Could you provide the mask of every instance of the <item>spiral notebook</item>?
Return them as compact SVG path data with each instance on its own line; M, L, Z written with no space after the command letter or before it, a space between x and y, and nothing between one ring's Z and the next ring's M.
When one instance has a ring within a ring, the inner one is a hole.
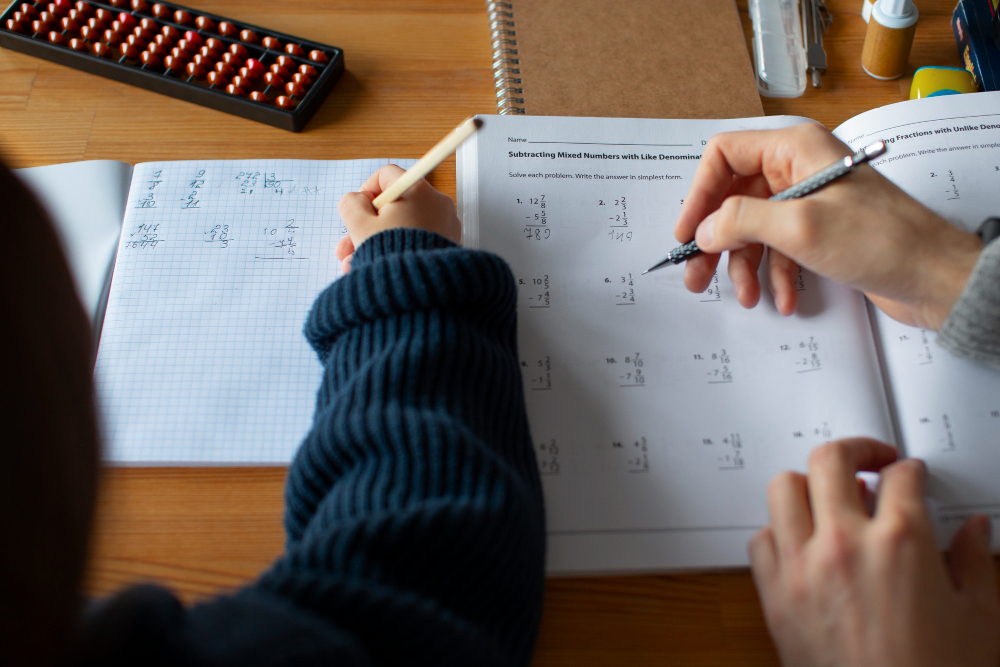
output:
M511 114L656 118L723 118L763 116L762 108L743 32L734 0L631 0L627 2L604 0L511 0L507 2L488 1L498 113Z

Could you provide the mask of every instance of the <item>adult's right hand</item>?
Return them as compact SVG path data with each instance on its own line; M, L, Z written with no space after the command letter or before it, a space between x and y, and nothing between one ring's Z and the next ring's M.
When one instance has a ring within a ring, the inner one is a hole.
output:
M765 245L769 247L769 280L778 311L788 315L797 308L797 294L794 284L800 266L864 292L889 315L903 323L939 330L963 289L982 248L979 237L954 227L866 165L806 198L777 202L765 199L851 153L850 149L820 125L808 123L780 130L735 132L717 135L708 142L676 224L675 236L684 243L694 238L705 254L691 259L686 267L685 282L689 289L700 292L707 288L723 251L730 251L729 272L741 305L752 308L761 296L757 273Z

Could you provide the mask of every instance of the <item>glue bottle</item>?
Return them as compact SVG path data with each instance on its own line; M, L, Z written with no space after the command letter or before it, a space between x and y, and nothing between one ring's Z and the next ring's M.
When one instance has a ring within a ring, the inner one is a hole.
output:
M889 80L898 78L904 74L913 41L918 15L918 10L911 0L876 0L873 5L865 39L862 56L862 65L866 73L876 79Z

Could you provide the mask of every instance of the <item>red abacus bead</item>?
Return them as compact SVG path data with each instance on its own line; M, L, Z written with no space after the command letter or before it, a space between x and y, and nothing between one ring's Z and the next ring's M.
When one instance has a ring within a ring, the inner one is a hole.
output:
M240 57L241 59L245 59L249 56L247 49L243 45L239 44L233 44L229 47L228 51L233 54Z
M6 26L8 30L12 32L23 33L27 33L28 29L24 21L18 21L12 18L6 21Z
M89 50L89 46L87 42L83 39L77 38L70 39L68 44L70 48L77 51L86 52Z
M68 0L55 0L49 4L47 9L51 12L59 16L63 16L68 15L69 10L72 8L72 3Z
M235 25L229 22L223 21L218 24L218 33L226 37L234 37L238 34L239 30Z
M156 34L153 39L152 42L168 50L174 46L174 40L172 40L168 37L162 34Z
M102 57L109 58L112 56L113 52L112 48L106 44L99 42L94 42L91 47L91 52L95 55Z
M204 46L209 48L218 53L224 52L226 48L225 43L218 39L213 37L210 37L205 40Z
M312 84L311 78L306 75L299 73L295 73L292 77L292 82L300 84L304 89L308 89Z
M194 19L192 15L188 12L184 10L176 10L174 13L174 21L179 24L187 26L190 25L194 25Z
M106 9L102 8L95 9L94 17L107 25L109 23L114 19L112 12Z
M92 30L96 31L103 32L106 27L106 24L95 17L88 18L87 24Z
M228 78L232 76L235 72L234 68L229 64L223 61L215 64L215 71L224 76Z
M212 85L220 87L224 86L228 80L226 76L216 71L210 71L207 75L207 81Z
M161 58L169 53L169 47L165 45L160 44L155 41L147 45L145 51L159 56Z
M139 27L144 29L150 31L151 34L156 34L159 30L159 24L155 20L148 18L142 18L139 22Z
M270 71L276 74L285 79L287 79L291 76L291 72L286 68L282 66L277 63L271 65Z
M46 10L44 11L40 12L38 20L45 26L55 27L58 23L58 17Z
M246 96L245 91L241 88L233 84L229 84L226 88L226 92L234 95L241 96Z
M283 87L285 83L285 79L278 74L273 72L267 72L264 76L264 81L267 86Z
M60 22L61 27L64 32L75 33L79 28L78 23L71 18L67 16L62 18Z
M184 73L187 62L186 60L170 55L164 56L163 63L165 68L175 74Z
M214 32L216 29L216 25L214 21L210 18L206 16L200 16L195 19L195 24L198 29L207 32Z
M292 58L286 55L281 55L276 58L276 64L282 67L286 68L290 71L295 70L297 66L296 61Z
M314 80L318 75L318 71L312 66L307 64L303 64L298 67L298 72L304 74L308 76Z
M31 30L32 34L36 35L44 33L48 28L41 20L35 19L31 24Z
M235 75L231 80L232 85L234 85L244 90L252 90L254 87L253 83L245 78L246 77L239 75Z
M39 13L33 4L27 3L22 3L18 9L26 16L30 18L35 19L38 17ZM89 8L89 5L86 6Z
M20 11L15 11L12 16L9 20L13 20L20 23L30 23L31 17L27 16L27 15Z
M191 54L196 53L198 49L198 45L193 44L186 39L182 38L177 43L177 47Z
M119 50L122 56L129 60L137 61L139 58L141 50L134 45L127 42L124 42L119 45Z
M128 0L109 0L109 4L116 8L124 8L128 7Z
M150 7L146 0L132 0L131 3L132 10L139 13L150 13Z
M329 62L328 56L323 52L319 50L313 50L308 53L308 58L313 61L322 64Z
M305 54L304 48L303 50L301 46L294 44L288 44L285 48L285 52L290 55L299 57L303 57Z
M79 31L80 37L87 41L91 42L100 41L102 31L92 28L88 25L84 25Z
M117 20L112 21L111 25L109 29L115 32L121 34L123 38L128 32L128 30Z
M90 17L89 16L93 14L93 7L89 3L84 0L79 0L75 3L74 7L81 15Z
M130 31L137 25L137 21L133 15L123 12L118 15L118 20L121 25L126 29Z
M192 62L201 66L207 69L213 68L216 61L213 54L210 51L210 55L206 55L202 53L195 54L192 58Z
M148 50L140 53L140 60L145 67L152 69L160 68L161 63L161 59L159 55Z
M187 64L186 69L186 73L190 76L200 80L205 77L206 71L204 67L197 63L192 62Z
M162 34L173 42L175 42L180 39L182 35L180 31L172 26L164 26L161 30L161 34Z
M302 85L295 82L290 82L286 84L285 89L286 93L290 96L300 98L306 93L305 89Z
M192 30L184 31L183 38L185 39L196 42L199 47L203 45L204 41L202 37L197 32Z
M278 96L275 101L275 104L281 108L288 109L294 108L296 104L295 100L285 96Z
M78 9L74 8L70 10L67 16L75 21L79 24L85 24L88 17L78 10ZM21 13L19 12L15 12L15 17Z
M250 30L246 29L239 32L239 39L245 43L256 44L259 42L259 38L256 33Z
M204 58L212 59L213 61L218 59L218 53L214 50L207 46L202 46L196 55L200 55Z
M132 34L136 37L140 39L145 43L147 43L153 39L154 35L149 29L143 28L141 25L134 28Z
M283 47L282 43L276 38L271 36L267 36L262 39L261 43L265 48L280 51Z
M110 46L114 46L122 42L122 37L120 33L116 32L111 29L106 29L103 34L103 40Z
M254 91L250 93L249 98L254 101L266 103L269 102L268 96L262 92L258 91Z
M262 75L266 71L266 67L258 60L254 58L250 58L245 61L245 66L254 73L258 75Z
M172 19L172 12L169 7L161 3L154 3L151 9L153 16L159 19Z
M185 63L191 61L191 55L181 47L177 46L178 47L173 47L170 51L170 55L176 59L181 61Z
M141 35L131 34L126 37L125 42L135 47L140 50L144 50L147 44L148 44L148 40L144 39Z
M56 31L50 31L48 35L48 39L51 43L59 45L65 45L68 41L66 37L61 33Z
M234 69L242 66L243 60L240 56L229 52L222 54L221 59L224 62L234 67Z

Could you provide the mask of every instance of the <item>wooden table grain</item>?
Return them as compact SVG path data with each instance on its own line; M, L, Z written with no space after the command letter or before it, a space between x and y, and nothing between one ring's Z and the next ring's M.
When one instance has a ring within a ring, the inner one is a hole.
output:
M484 0L310 0L189 0L198 8L344 48L347 72L304 132L293 134L8 51L0 51L0 154L14 168L88 159L112 159L130 162L204 158L316 158L417 157L463 118L474 113L495 113L488 32ZM86 592L101 595L142 580L166 584L188 601L237 587L251 580L281 552L283 539L281 520L284 468L104 469ZM547 584L545 608L536 659L538 665L670 664L675 665L773 665L777 662L747 570L712 573L553 579ZM827 0L835 18L826 42L830 66L821 90L808 89L800 99L763 101L767 113L806 115L831 127L864 110L906 99L910 78L885 83L866 77L859 64L865 26L860 16L861 0ZM960 65L948 20L955 0L923 0L911 65ZM434 172L432 183L454 196L455 171L453 159ZM751 34L745 0L738 0L747 37Z

